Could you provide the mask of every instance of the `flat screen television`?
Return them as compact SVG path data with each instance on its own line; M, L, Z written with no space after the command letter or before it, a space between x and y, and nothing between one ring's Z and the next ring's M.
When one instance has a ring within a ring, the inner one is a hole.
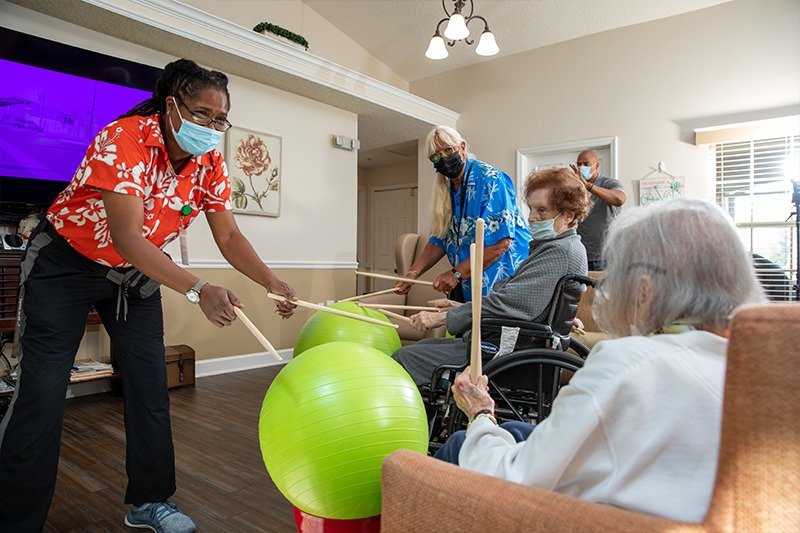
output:
M60 191L64 189L82 160L91 140L102 127L150 96L162 69L63 44L5 28L0 28L0 159L0 218L6 220L49 206Z

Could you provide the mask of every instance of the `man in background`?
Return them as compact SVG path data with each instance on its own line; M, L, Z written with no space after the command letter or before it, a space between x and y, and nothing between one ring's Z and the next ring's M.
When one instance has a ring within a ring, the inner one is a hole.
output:
M575 173L581 177L592 198L593 202L589 215L584 221L580 223L577 230L586 249L589 271L596 271L603 270L605 264L601 254L604 236L610 222L619 215L622 206L626 200L626 195L620 181L599 174L599 163L596 152L592 150L585 150L579 154L576 163L570 166Z

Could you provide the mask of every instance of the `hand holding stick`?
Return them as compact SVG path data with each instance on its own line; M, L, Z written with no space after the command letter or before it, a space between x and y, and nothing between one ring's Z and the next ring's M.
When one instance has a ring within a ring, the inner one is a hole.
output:
M399 325L369 317L363 316L333 308L326 307L321 305L311 303L300 300L288 300L289 301L299 306L347 317L387 327L399 328ZM283 301L287 300L285 297L272 293L267 293L268 297L279 301Z
M356 271L356 274L364 276L395 281L400 281L406 283L413 283L426 285L433 286L433 282L422 280L381 274L366 272Z
M263 335L249 319L239 307L233 307L237 316L264 347L277 361L283 361L283 359L277 351L264 335Z
M470 248L471 253L472 305L472 329L470 363L470 381L475 385L482 373L481 326L482 275L483 271L484 220L478 217L475 228L475 241Z

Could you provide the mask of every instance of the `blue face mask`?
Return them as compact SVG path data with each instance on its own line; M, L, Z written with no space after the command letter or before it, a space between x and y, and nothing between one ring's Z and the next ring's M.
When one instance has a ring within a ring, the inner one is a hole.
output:
M218 144L224 133L207 127L201 126L185 120L177 109L176 112L181 121L181 128L176 132L170 120L170 126L177 142L182 150L195 156L200 156L209 152Z
M557 234L554 228L555 221L560 214L555 217L556 218L539 221L529 221L529 230L533 240L547 240L555 238Z
M587 181L591 179L592 174L591 167L589 166L581 166L580 169L582 177Z

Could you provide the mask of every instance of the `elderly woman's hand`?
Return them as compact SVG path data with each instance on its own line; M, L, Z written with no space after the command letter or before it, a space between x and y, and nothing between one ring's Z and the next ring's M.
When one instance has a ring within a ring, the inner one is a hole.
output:
M441 310L446 310L454 308L464 304L460 302L456 302L447 298L441 298L428 303L433 305L437 308Z
M471 367L467 367L456 379L452 388L453 395L459 409L466 414L470 422L477 412L483 410L488 409L494 412L494 401L490 396L488 392L488 378L484 375L479 376L476 384L471 384L469 373Z
M419 313L415 314L410 317L410 325L419 331L426 332L437 327L445 325L447 312L443 311L431 312L424 311Z

